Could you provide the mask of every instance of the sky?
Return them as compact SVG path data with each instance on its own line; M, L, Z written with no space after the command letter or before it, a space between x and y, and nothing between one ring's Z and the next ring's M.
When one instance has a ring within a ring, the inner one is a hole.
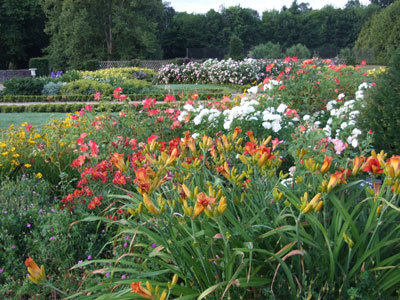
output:
M239 5L244 8L251 8L258 11L261 17L263 11L277 9L275 10L280 10L283 6L290 7L293 1L294 0L193 0L165 0L162 2L170 2L170 4L176 11L181 12L185 11L189 13L205 13L211 9L218 11L223 4L226 8ZM337 8L343 8L348 1L346 0L298 0L297 3L305 2L310 4L313 9L319 9L326 5L330 4ZM360 4L367 5L371 2L368 0L360 0Z

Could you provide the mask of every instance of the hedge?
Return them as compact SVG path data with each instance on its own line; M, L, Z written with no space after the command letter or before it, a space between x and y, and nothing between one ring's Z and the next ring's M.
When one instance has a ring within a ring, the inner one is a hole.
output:
M40 102L83 102L94 101L94 95L72 95L64 96L58 95L54 96L40 95L0 95L0 102L13 103ZM127 94L128 98L132 101L139 101L143 100L147 98L154 98L158 101L163 101L167 93L155 93L153 94ZM231 93L204 93L200 92L202 93L198 93L198 99L204 100L211 99L221 99L225 96L231 96ZM180 99L187 99L190 97L189 94L184 94L183 98L182 98L182 94L174 94L175 98L179 100ZM107 101L116 101L111 97L102 97L102 100Z
M46 57L40 57L38 58L31 58L29 61L29 68L36 68L36 75L39 76L48 76L49 74L49 59Z
M0 105L0 113L12 113L35 112L64 112L66 113L79 111L85 107L85 104L73 103L75 104L45 104L23 105ZM103 104L95 104L91 106L98 111L106 111L119 112L124 107L123 103L107 103ZM171 104L162 102L156 104L156 107L160 108L166 108L171 106ZM133 105L131 105L132 110L141 109L139 106L138 108Z

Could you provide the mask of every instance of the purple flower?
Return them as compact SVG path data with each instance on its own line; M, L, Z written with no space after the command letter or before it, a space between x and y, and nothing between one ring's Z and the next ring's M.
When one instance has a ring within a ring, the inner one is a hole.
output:
M152 245L152 248L156 248L157 246L156 242L155 244L154 242Z
M89 260L93 259L92 258L90 254L87 258Z
M105 233L105 232L104 228L101 232L101 233Z
M125 242L123 246L126 247L129 245Z
M11 249L15 249L16 247L17 246L13 245L12 244Z
M55 240L55 237L53 235L51 238L50 236L50 240Z
M28 223L27 226L27 228L30 228L31 226L32 225Z
M125 238L125 240L129 240L130 238L130 236L128 234Z
M42 214L43 213L43 209L40 209L39 212L39 214Z
M126 279L126 275L125 274L121 276L121 279Z
M7 211L3 211L4 214L7 214L9 212Z
M51 210L54 214L56 211L53 207Z
M79 264L83 263L83 260L79 260L77 264L79 265Z
M4 272L4 269L0 268L0 274Z
M108 272L104 275L107 277L111 276L110 275L110 273Z

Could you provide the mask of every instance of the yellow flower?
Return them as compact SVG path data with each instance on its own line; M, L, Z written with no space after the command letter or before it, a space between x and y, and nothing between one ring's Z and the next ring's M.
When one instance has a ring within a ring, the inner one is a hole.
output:
M31 164L26 164L24 165L26 168L30 168L31 166Z
M45 278L45 272L43 264L40 269L37 264L35 262L30 256L29 258L25 260L25 265L27 266L29 274L29 279L33 282L37 284L40 284Z
M36 176L39 180L40 179L44 176L39 172L36 174Z

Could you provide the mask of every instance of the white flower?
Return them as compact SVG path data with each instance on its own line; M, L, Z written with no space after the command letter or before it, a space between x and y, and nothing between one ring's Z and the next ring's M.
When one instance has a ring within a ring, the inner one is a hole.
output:
M341 127L342 131L343 130L346 128L347 128L348 125L347 122L343 122L340 127Z
M193 111L194 109L194 107L192 105L188 104L186 104L186 106L185 104L183 108L187 111Z
M354 128L352 131L352 135L355 136L357 136L361 134L362 133L358 128Z
M330 118L327 120L327 124L330 125L332 124L333 120L334 119Z
M263 122L262 125L265 129L271 129L272 128L272 124L269 122Z
M281 128L282 128L280 123L276 121L275 120L272 124L272 130L275 132L279 132Z
M344 95L346 94L342 93L338 95L338 99L340 100L344 98L346 96Z
M328 102L326 107L327 111L331 111L332 110L334 105L336 105L337 101L336 100L332 100Z
M248 93L253 94L257 94L258 90L258 86L254 86L248 89Z
M282 113L287 109L287 105L286 105L282 103L282 104L279 105L277 109L277 112Z
M199 133L194 133L192 136L193 139L196 139L199 135Z
M354 138L351 143L351 144L355 149L358 145L358 140L355 138Z

